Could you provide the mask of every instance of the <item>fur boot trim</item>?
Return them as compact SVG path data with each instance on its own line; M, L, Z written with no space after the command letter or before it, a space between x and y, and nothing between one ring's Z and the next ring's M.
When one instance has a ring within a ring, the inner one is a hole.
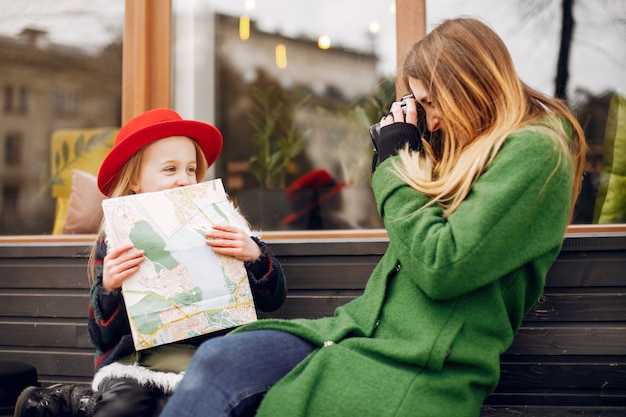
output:
M173 393L183 376L184 372L179 373L154 371L138 365L125 365L117 363L113 363L100 369L95 375L92 382L92 390L97 391L99 386L105 379L114 378L130 378L134 379L140 384L144 386L149 386L157 388L161 390L165 393Z

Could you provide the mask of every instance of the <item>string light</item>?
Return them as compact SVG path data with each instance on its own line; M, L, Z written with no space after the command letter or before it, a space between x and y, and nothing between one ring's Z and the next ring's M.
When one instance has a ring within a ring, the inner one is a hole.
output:
M326 50L330 48L331 46L331 41L329 36L325 35L321 35L318 39L318 47L323 50Z
M380 32L381 26L380 28L380 23L377 21L372 21L369 25L368 29L371 34L377 34Z
M276 64L278 68L283 69L287 67L287 61L286 46L283 44L278 44L275 49Z
M250 17L246 15L242 15L239 20L239 35L240 39L244 41L250 38Z

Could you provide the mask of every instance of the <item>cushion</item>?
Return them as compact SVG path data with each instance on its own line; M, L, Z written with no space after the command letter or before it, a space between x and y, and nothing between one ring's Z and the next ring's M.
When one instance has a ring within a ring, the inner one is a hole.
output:
M74 169L72 172L72 179L71 192L68 203L64 225L62 229L62 234L94 234L98 232L103 219L103 215L101 203L105 197L98 188L97 183L97 179L95 175L79 170Z
M54 223L52 233L57 234L64 233L64 224L68 215L69 201L73 189L72 184L73 170L78 170L95 175L98 171L101 163L112 147L118 129L111 127L83 129L61 129L54 132L51 139L51 174L49 179L51 195L56 201ZM77 196L79 200L84 196L82 191ZM74 227L70 227L66 230L74 230ZM75 212L70 216L73 220ZM84 213L83 208L78 211ZM75 231L71 233L81 233Z
M57 197L55 204L55 215L54 220L53 229L52 233L56 235L58 234L62 234L65 220L69 203L69 197Z

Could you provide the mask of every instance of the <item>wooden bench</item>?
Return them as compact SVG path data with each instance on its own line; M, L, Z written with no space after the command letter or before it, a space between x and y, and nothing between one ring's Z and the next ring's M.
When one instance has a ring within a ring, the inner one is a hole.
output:
M481 416L593 416L614 417L626 415L626 233L622 232L592 234L568 234L561 254L549 273L545 293L535 308L525 319L512 347L502 357L502 375L497 389L485 402ZM92 376L93 349L88 339L85 319L88 303L86 268L90 240L44 241L23 243L0 242L0 358L30 363L36 366L42 385L70 382L89 383ZM283 308L261 317L314 318L332 314L334 309L361 294L371 271L387 247L386 238L339 239L266 239L283 265L288 279L289 294Z

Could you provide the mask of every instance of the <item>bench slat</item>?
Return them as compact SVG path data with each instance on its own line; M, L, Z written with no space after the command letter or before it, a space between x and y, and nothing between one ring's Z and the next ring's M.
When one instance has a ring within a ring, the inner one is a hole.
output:
M94 349L89 339L86 319L81 323L73 323L69 322L65 323L29 322L0 322L0 335L13 335L9 338L2 338L1 344L5 346L26 347L34 347L45 346L51 348L81 348Z
M582 407L576 406L572 407L560 406L526 406L522 405L512 406L492 406L484 406L480 415L482 417L501 417L505 416L518 417L611 417L624 417L624 407Z
M522 326L506 354L513 355L623 355L626 351L626 322L619 325L604 325L600 324L592 326L559 325L538 327L528 327Z
M596 392L601 392L606 389L619 390L626 390L626 356L616 357L611 356L601 357L587 357L583 359L577 356L566 362L553 362L554 358L547 356L538 356L522 362L513 362L508 360L509 356L505 356L501 363L501 377L496 392L504 392L512 390L535 388L546 389L574 389L579 388L592 390Z

